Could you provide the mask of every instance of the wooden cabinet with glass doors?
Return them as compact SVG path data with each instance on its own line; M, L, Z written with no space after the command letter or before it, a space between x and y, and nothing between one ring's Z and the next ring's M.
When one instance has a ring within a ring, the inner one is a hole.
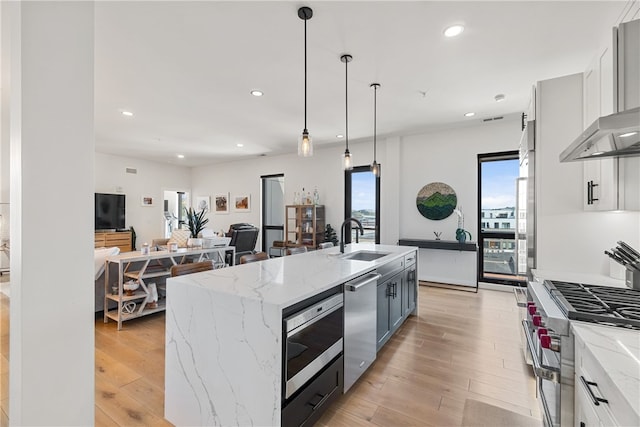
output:
M294 247L305 246L309 249L316 249L319 243L324 242L325 226L325 209L323 205L286 205L286 228L285 233L288 246Z

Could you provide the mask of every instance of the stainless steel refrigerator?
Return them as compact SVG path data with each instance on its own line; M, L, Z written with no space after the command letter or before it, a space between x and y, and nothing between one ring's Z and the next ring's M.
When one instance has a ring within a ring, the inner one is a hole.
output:
M516 262L517 274L522 276L526 275L528 279L532 279L532 269L536 268L536 248L535 229L536 225L535 214L535 120L527 121L523 120L524 127L519 146L519 158L520 162L519 177L516 181L516 252Z

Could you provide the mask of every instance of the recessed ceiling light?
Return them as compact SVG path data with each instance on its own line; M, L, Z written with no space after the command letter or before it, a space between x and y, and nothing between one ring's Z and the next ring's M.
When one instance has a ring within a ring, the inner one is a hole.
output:
M129 111L122 111L122 115L129 117L133 116L133 113Z
M639 132L636 131L632 131L634 132L630 132L619 135L619 137L624 138L635 135Z
M337 138L342 138L345 136L341 134L337 134L336 137Z
M179 154L178 153L177 158L183 159L185 156L183 154Z
M251 94L254 96L258 97L263 96L264 93L262 91L258 90L253 90L252 89Z
M475 115L475 113L473 112L468 112L463 115L466 117L471 117Z
M241 143L237 143L236 146L241 148L242 147L245 145Z
M457 24L447 27L443 32L446 37L454 37L460 34L464 31L464 26L462 25Z
M494 98L496 102L500 102L504 100L505 99L505 95L503 94L497 94Z

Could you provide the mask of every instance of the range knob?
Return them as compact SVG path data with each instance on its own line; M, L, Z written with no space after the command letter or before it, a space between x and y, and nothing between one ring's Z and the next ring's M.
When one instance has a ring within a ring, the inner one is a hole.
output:
M538 327L543 325L542 319L540 315L533 315L532 318L534 326Z
M551 336L546 334L542 334L541 336L540 334L540 344L542 348L549 349L553 351L558 352L560 351L560 342L558 338L554 336Z
M540 334L540 344L542 348L549 349L551 348L551 338L550 336L546 334L542 334L541 336Z
M539 338L543 335L547 335L548 334L548 330L545 328L541 327L537 329L537 334Z
M532 304L528 306L528 311L530 315L534 315L536 313L537 309L534 302Z

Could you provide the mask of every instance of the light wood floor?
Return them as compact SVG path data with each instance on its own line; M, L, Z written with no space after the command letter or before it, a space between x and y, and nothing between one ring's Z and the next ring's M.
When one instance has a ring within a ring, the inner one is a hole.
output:
M475 293L441 288L420 286L420 316L410 318L378 354L378 359L365 375L318 421L317 426L461 426L465 399L471 398L529 416L540 417L535 397L535 384L529 369L523 362L519 333L518 311L512 294L486 290ZM95 426L155 426L172 425L163 419L164 381L164 312L125 323L122 331L117 331L115 322L104 324L101 317L95 321L96 395ZM0 295L2 307L2 386L0 400L3 411L8 405L6 379L8 375L8 330L3 329L8 322L8 307L4 306L7 298ZM2 412L2 424L6 425L6 415Z

